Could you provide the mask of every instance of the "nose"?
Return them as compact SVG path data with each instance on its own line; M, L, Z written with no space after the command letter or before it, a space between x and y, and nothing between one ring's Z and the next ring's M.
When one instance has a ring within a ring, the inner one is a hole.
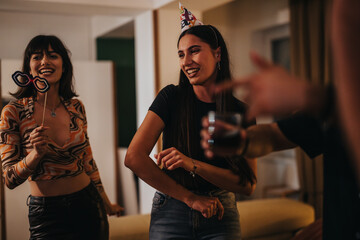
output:
M45 65L48 63L48 59L49 60L47 55L45 54L44 54L41 60L41 65Z
M185 54L183 60L183 65L186 66L191 64L192 63L192 59L191 55L187 54Z

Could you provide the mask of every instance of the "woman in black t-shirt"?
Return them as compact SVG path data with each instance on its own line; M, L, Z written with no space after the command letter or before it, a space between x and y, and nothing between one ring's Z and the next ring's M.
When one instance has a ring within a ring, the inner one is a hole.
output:
M142 124L133 138L126 155L125 164L147 183L158 190L154 196L150 228L150 239L240 239L240 231L239 218L233 191L248 195L252 193L256 184L256 160L239 157L206 159L200 146L200 140L201 118L206 115L209 110L215 110L219 112L236 112L245 113L245 105L233 97L231 93L224 93L215 96L212 90L216 83L230 80L229 60L226 45L221 35L215 27L209 25L193 26L181 34L178 43L178 53L181 70L178 86L170 85L164 88L159 94L151 106ZM163 131L163 151L154 155L162 170L153 162L149 155L159 137Z

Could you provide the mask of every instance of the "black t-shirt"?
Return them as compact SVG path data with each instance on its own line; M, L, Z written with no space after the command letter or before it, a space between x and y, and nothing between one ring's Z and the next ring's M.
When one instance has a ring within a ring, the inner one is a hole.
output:
M160 91L150 107L149 110L157 114L163 121L165 125L163 132L163 149L174 147L178 149L178 146L172 146L171 141L172 134L176 134L172 128L170 123L179 117L179 108L182 108L181 104L178 100L179 94L179 86L169 85ZM196 145L196 149L201 150L191 157L197 160L202 161L222 168L231 169L230 164L223 158L216 157L210 160L206 158L200 144L201 137L200 136L200 132L202 128L201 123L201 119L208 114L209 111L216 111L216 104L203 102L195 98L195 113L194 122L195 120L194 129L187 130L196 133L195 138L191 140L192 144ZM193 178L187 171L181 168L170 171L164 169L162 170L178 183L182 185L187 189L199 192L205 192L218 188L197 175ZM237 112L241 113L245 113L245 104L234 98L236 104Z
M360 195L355 176L354 169L347 153L345 144L339 128L334 124L325 124L311 117L300 114L296 114L290 118L278 121L277 123L280 129L287 139L299 146L312 158L320 154L324 154L324 195L323 228L323 239L360 239Z

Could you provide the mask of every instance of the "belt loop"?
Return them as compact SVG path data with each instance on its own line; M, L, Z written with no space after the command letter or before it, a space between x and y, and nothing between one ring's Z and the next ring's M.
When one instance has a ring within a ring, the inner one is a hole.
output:
M27 206L29 206L30 202L31 195L30 194L27 198L26 203Z

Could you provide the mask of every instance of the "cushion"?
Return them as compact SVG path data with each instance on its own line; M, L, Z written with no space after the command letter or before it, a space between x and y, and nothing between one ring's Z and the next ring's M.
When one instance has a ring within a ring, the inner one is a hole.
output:
M117 217L109 217L110 237L109 239L114 240L142 240L149 239L150 214L141 214L137 215L133 215Z
M243 239L255 239L264 236L268 236L287 233L292 233L310 224L314 221L314 208L310 205L297 201L286 198L276 198L272 199L264 199L238 202L237 205L240 216L240 222Z
M297 230L305 227L314 221L314 210L312 206L301 202L285 198L277 198L273 199L267 199L243 201L237 203L240 216L240 224L243 240L286 240L291 238ZM110 240L145 240L149 239L150 214L141 214L118 217L109 217L110 233Z

